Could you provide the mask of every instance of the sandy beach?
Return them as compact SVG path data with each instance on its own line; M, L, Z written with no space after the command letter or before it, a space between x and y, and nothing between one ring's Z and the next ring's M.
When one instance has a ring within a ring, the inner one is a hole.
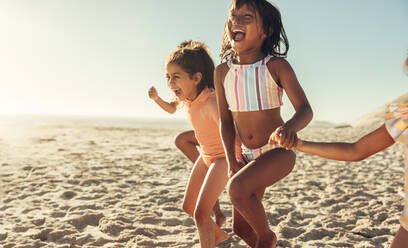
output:
M13 132L4 127L0 133L0 246L5 248L66 247L200 247L193 219L186 215L181 208L185 187L192 164L174 147L173 137L183 129L113 127L87 124L28 126ZM399 226L398 219L402 210L403 184L403 159L401 146L397 144L361 162L351 163L328 160L298 152L295 169L287 178L267 190L263 201L271 227L279 235L278 247L388 247ZM360 127L326 128L308 128L300 133L301 137L312 140L353 140L376 127ZM221 209L228 219L223 227L231 236L217 247L247 247L231 230L231 205L225 191L220 198Z

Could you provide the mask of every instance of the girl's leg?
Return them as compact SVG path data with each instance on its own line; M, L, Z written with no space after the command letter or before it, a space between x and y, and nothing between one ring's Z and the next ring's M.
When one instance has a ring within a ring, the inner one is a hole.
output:
M208 170L208 169L201 158L198 158L194 165L190 175L185 194L183 204L183 210L188 214L193 217L194 216L194 212L197 201L198 196L202 185Z
M218 198L214 205L213 210L214 215L216 220L216 224L220 227L226 222L226 218L223 214L220 208L219 202Z
M197 204L195 209L194 216L198 230L200 239L201 248L213 248L216 244L225 240L228 238L228 234L219 228L210 217L211 210L228 181L228 167L225 158L221 158L216 160L211 164L198 197Z
M253 229L257 235L257 243L255 247L259 248L268 247L266 248L275 247L277 240L276 236L269 228L265 211L260 199L253 193L258 190L263 189L279 181L290 173L294 166L296 157L293 151L286 150L278 148L267 152L255 160L250 162L231 178L229 186L229 195L234 206Z
M404 248L408 247L408 231L401 226L400 227L394 239L392 244L391 244L390 248Z
M255 247L257 241L257 237L255 232L252 228L240 213L239 213L235 207L233 209L233 229L234 233L238 235L241 238L251 247ZM255 194L260 201L263 197L264 193L264 189L260 190L258 190Z
M199 155L199 150L198 152L197 146L199 145L197 140L196 140L194 131L193 130L189 130L181 133L176 136L175 141L174 141L176 146L188 159L194 163L197 159Z
M199 146L198 142L195 136L195 134L193 130L189 130L181 133L176 136L175 140L175 144L178 149L191 161L194 163L197 159L199 155L199 150L198 152L197 146ZM226 219L226 218L221 211L218 199L216 203L214 206L213 210L215 217L217 225L221 226L225 223Z

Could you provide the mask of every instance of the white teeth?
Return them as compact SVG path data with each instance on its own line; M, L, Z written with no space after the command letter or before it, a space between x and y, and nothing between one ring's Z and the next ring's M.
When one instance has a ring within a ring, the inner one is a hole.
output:
M233 33L237 33L240 32L245 33L245 31L243 30L238 29L234 29L233 32Z

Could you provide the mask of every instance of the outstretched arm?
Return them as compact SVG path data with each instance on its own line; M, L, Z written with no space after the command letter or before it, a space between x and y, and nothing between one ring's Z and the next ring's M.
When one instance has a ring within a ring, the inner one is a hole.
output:
M391 137L386 129L385 125L382 126L370 133L361 138L356 142L352 143L338 142L333 143L315 142L306 141L298 140L298 145L294 148L300 151L312 154L331 159L345 161L360 161L392 145L394 142L393 138Z
M162 109L171 114L175 113L179 102L177 101L175 101L167 102L160 98L155 87L151 87L148 92L150 98L156 102Z

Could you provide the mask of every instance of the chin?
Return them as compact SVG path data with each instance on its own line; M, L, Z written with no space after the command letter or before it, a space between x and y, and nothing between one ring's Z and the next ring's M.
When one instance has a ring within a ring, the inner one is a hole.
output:
M237 43L235 43L235 42L231 44L232 49L237 53L239 53L243 51L244 49L243 44L241 42Z
M186 97L182 96L177 96L180 101L182 101L186 100Z

